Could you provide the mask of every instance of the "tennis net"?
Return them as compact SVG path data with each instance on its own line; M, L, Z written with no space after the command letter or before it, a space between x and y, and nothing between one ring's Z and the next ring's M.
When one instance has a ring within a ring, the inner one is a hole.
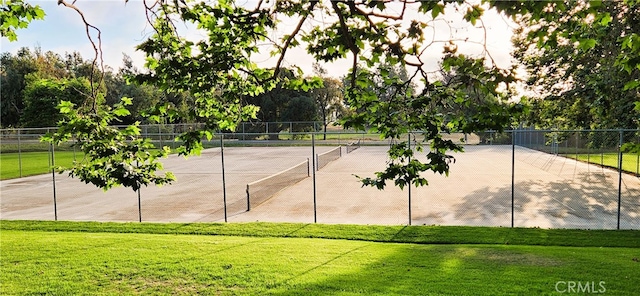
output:
M283 171L248 184L246 185L247 203L247 211L265 202L278 192L308 177L309 177L309 160L307 160Z
M316 163L317 167L316 170L319 170L325 166L332 161L336 160L341 157L341 147L337 147L333 149L324 153L317 155L316 156Z
M346 150L347 154L352 152L357 149L360 148L360 140L356 141L358 142L353 142L349 143L346 147Z

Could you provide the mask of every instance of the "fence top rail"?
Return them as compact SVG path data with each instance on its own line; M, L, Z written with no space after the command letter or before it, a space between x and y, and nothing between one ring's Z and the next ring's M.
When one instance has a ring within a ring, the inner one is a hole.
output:
M217 132L213 134L217 135L239 134L250 135L281 134L297 135L312 134L377 134L366 131L350 130L346 129L344 130L315 131L291 132L286 131L278 132L241 132L237 131L227 132ZM640 132L640 129L627 128L627 129L548 129L514 129L501 131L503 133L539 132L551 133L558 132ZM29 131L40 131L45 132L56 131L59 127L34 127L32 128L1 128L0 133L7 133ZM140 125L139 128L152 127L197 127L203 125L199 123L195 123L191 124L154 124ZM245 124L262 124L266 123L273 124L280 124L284 125L289 124L295 124L314 123L312 122L264 122L252 123L248 122ZM483 131L478 131L474 133L501 133L500 131L494 130L487 130ZM462 134L462 132L450 131L452 132L445 132L442 134ZM125 125L114 125L114 127L123 128L128 127ZM421 133L424 131L416 130L415 131L411 131L411 133Z
M610 132L640 132L640 129L634 129L630 128L628 129L521 129L507 130L503 131L508 133L515 132L550 132L548 133L555 132ZM490 130L486 132L497 132L499 131Z
M29 128L4 128L0 129L0 132L5 133L5 132L18 131L45 131L56 130L59 128L57 127L31 127Z

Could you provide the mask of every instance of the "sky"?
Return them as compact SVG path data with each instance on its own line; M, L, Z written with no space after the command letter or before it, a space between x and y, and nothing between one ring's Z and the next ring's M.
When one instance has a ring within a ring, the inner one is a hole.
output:
M123 53L130 55L141 68L144 61L144 54L135 51L135 46L143 42L149 35L150 30L146 24L143 5L139 3L125 3L125 1L96 1L78 0L77 5L83 12L87 20L101 30L102 43L105 64L109 65L115 69L119 68L122 64ZM39 47L44 51L52 51L60 54L76 51L80 52L84 59L92 59L94 55L92 47L87 38L83 23L79 15L71 9L57 5L57 0L45 0L41 1L28 1L33 4L40 5L46 13L45 19L31 22L28 28L17 30L18 41L10 42L5 38L1 40L2 52L16 53L19 48L26 47L32 48Z
M123 53L132 57L136 67L143 68L144 62L144 53L135 50L135 46L141 43L149 37L152 30L147 24L144 13L144 8L140 0L130 0L126 3L122 0L78 0L76 4L83 12L87 20L101 30L103 56L105 64L116 70L122 66ZM39 47L44 51L52 51L62 55L66 52L79 51L84 59L92 59L94 54L90 43L87 38L84 26L79 15L71 9L58 5L56 0L28 1L41 6L46 13L45 20L32 22L27 29L17 30L18 41L10 42L3 37L0 44L1 51L15 53L22 47ZM486 38L487 47L499 66L505 68L511 64L510 53L512 49L510 41L513 24L493 11L487 11L483 19L487 33ZM480 41L484 39L484 31L460 21L461 13L448 8L443 18L430 22L431 26L426 31L438 40L447 39L454 35L456 38ZM291 49L285 61L286 66L296 65L302 68L305 74L312 74L313 59L304 53L304 48ZM322 64L330 76L339 77L346 74L351 65L350 61L341 60L330 64ZM253 60L261 65L270 66L275 65L275 59L269 56L270 49L266 48ZM480 54L482 48L476 44L459 42L459 52L475 55ZM442 51L442 46L435 46L427 54L427 60L431 67L436 66ZM304 26L302 30L309 29L314 25L329 21L322 15L318 15ZM284 30L292 29L297 20L281 19ZM188 37L198 39L199 33L192 29L182 27ZM284 32L273 32L274 36L285 34ZM247 0L248 5L255 0Z

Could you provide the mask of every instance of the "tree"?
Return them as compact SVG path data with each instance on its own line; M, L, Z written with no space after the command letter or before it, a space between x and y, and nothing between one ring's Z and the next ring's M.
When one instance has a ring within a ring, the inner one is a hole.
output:
M361 71L366 71L364 75L369 75L371 80L369 85L367 86L367 90L373 93L378 100L385 102L390 101L395 94L399 91L409 96L416 91L417 87L415 83L409 79L406 67L398 65L392 65L386 62L384 62L373 68L367 67L367 64L358 64L358 74L359 76ZM395 89L385 84L396 79L401 84L406 83L409 85L404 89ZM352 115L356 113L367 112L366 110L354 108L349 105L349 101L345 99L344 104L350 107L349 114ZM345 93L345 89L351 84L351 77L347 75L341 78L343 86L343 93Z
M342 90L343 88L342 82L336 78L326 77L327 71L315 62L314 67L314 74L318 76L322 79L322 86L311 90L310 95L313 99L318 109L319 116L323 123L323 128L324 132L323 139L326 139L327 126L328 126L331 120L338 119L333 117L336 113L341 112L344 108L342 104L344 98Z
M547 19L537 19L531 14L521 16L516 20L521 24L514 37L513 41L516 48L514 55L526 68L529 75L528 86L541 95L532 100L533 111L528 118L530 123L546 128L552 127L566 129L578 128L583 129L628 128L637 126L637 115L629 111L640 98L637 90L630 87L640 78L640 70L622 67L617 61L625 50L626 38L640 31L640 5L619 1L588 2L582 1L570 1L565 4L569 9L559 9L553 18L561 21L551 22Z
M68 174L72 177L77 177L86 183L90 183L105 190L121 185L129 187L135 191L149 184L164 185L176 179L170 171L160 176L156 172L163 169L162 164L156 160L161 157L166 157L170 150L167 146L160 150L156 149L149 139L140 138L140 130L138 122L121 129L113 125L122 117L129 115L129 111L124 107L131 104L130 98L122 98L121 102L112 107L99 108L93 115L100 120L92 120L81 114L74 104L68 101L64 101L59 105L60 113L64 115L62 123L58 132L46 135L43 140L57 143L69 141L72 137L86 156L80 161L74 161L74 166Z
M0 57L0 65L1 69L0 84L2 86L0 89L2 99L0 102L1 120L0 125L3 127L16 127L19 123L21 114L24 107L23 96L23 92L26 86L25 76L30 73L33 73L37 71L35 63L31 58L30 52L25 48L21 48L15 57L8 53L3 53Z
M130 79L139 73L139 70L133 66L133 62L129 56L125 54L123 56L123 66L115 73L107 71L104 76L104 81L106 93L105 96L105 101L108 106L113 106L120 103L122 97L130 98L132 103L126 107L130 114L122 119L122 124L131 124L137 121L143 122L147 121L143 115L149 110L161 103L169 102L168 95L163 93L157 88L151 85L141 85L131 82Z
M366 71L371 71L371 84L368 88L382 101L389 101L393 95L394 90L385 84L385 79L397 79L401 82L406 82L410 84L406 91L416 92L417 86L413 81L410 81L406 67L399 65L392 65L386 62L384 62L373 68L369 67L365 64L359 64L358 67L359 71L368 70ZM351 82L351 77L349 75L341 77L341 81L343 85L348 87Z
M312 112L308 112L308 106L315 106L313 101L309 102L309 97L307 92L288 88L280 82L272 89L255 96L250 96L246 98L245 102L260 108L256 114L256 119L263 122L307 121L307 122L316 120L316 113L314 108ZM267 130L271 139L279 139L275 133L290 127L289 125L270 123ZM293 70L289 69L282 69L278 75L283 79L293 80L297 79ZM296 113L295 108L301 108L300 112ZM259 129L260 132L265 129Z
M90 92L89 82L84 78L60 79L40 79L33 77L26 87L24 94L24 99L25 107L21 119L22 125L28 127L49 127L56 126L58 122L62 119L62 115L58 111L56 107L64 101L70 102L77 105L81 105L86 101L86 97Z
M7 53L2 53L0 60L1 74L0 78L2 98L2 126L19 126L21 117L24 111L25 106L24 97L24 91L27 85L29 76L32 80L43 79L51 79L55 80L79 77L83 76L77 75L67 67L67 62L58 54L50 51L44 52L38 47L31 49L23 47L14 55ZM73 52L73 56L82 58L77 52Z
M504 102L493 106L489 111L470 115L454 114L448 117L438 112L440 102L447 101L466 103L463 98L468 88L448 87L430 77L427 48L454 43L445 47L445 54L455 54L455 42L464 42L453 37L448 40L433 39L426 32L450 6L459 12L459 19L475 26L483 26L482 15L487 8L495 8L510 17L528 15L532 21L543 20L551 24L563 23L563 12L574 10L574 6L558 1L490 1L473 5L464 1L329 1L325 2L300 0L258 1L255 7L243 6L228 0L205 3L160 0L144 3L154 34L137 48L147 53L147 73L138 77L140 81L157 85L161 91L188 92L194 97L194 108L186 112L160 106L157 112L168 117L196 119L205 123L204 130L185 133L182 137L186 144L179 152L185 154L199 151L202 147L200 140L218 129L235 129L239 121L255 117L258 108L243 104L245 97L255 96L270 90L280 83L286 88L305 91L321 85L318 79L291 79L278 76L287 52L293 47L305 44L307 52L317 60L327 62L348 59L352 66L344 94L350 108L361 111L342 120L344 126L360 129L371 128L381 133L384 138L399 140L402 134L417 132L423 136L417 151L426 150L427 161L423 162L414 157L407 141L401 141L390 147L387 170L376 174L376 178L363 178L364 184L384 188L389 179L399 186L428 184L421 172L430 171L447 174L452 157L447 152L463 150L461 146L443 139L441 134L452 131L471 132L491 128L500 130L511 122L511 115L522 110L521 106ZM483 90L487 95L500 97L500 88L514 80L512 71L498 68L484 45L483 57L488 65L481 70L491 85ZM640 63L640 36L634 32L621 38L621 51L615 63L629 73L635 71ZM550 50L557 44L558 36L572 37L587 50L598 41L593 38L582 38L571 29L549 30L542 26L530 38L540 41L538 47ZM255 64L252 58L266 42L272 44L277 61L274 68L265 69ZM605 26L611 16L595 5L578 16L585 25ZM408 81L395 77L378 77L373 70L383 63L407 67ZM94 108L88 114L65 123L73 125L105 121L109 114ZM187 23L200 29L207 38L191 40L181 35L176 28L177 21ZM377 93L371 90L376 77L381 78L385 90L389 92L388 100L380 100ZM285 17L298 21L296 26L289 28L278 27L278 20ZM325 21L312 24L310 29L301 30L309 19L321 14ZM637 79L624 84L629 89L637 89L640 85ZM271 32L289 31L280 38L273 38ZM102 142L100 138L87 138L87 148L95 141ZM420 89L412 90L412 81L419 81ZM74 4L59 0L63 6L75 8ZM624 0L626 5L637 5L637 0ZM119 182L125 176L113 175L113 182ZM85 21L87 30L96 28ZM95 167L98 173L107 168ZM359 61L367 67L359 68Z
M509 92L496 92L499 85L492 79L501 73L491 73L491 69L486 69L483 59L469 57L462 54L457 54L451 53L444 56L440 64L441 68L439 81L444 88L457 90L456 94L438 103L439 109L450 118L457 118L462 117L471 118L478 114L483 114L490 113L501 108L500 105L509 99ZM515 80L505 80L509 83L515 82ZM513 122L505 122L509 125ZM508 128L509 126L505 126L502 128Z
M571 1L554 3L541 6L547 11L554 10L551 14L545 15L539 7L525 6L524 13L520 10L518 21L530 29L520 34L520 38L515 40L520 45L516 55L519 59L526 61L530 70L539 69L540 74L532 72L530 85L546 88L552 92L542 92L541 98L536 98L533 105L537 107L529 116L530 123L544 126L594 128L629 128L640 124L638 113L631 111L640 99L640 39L638 33L638 14L640 7L640 2L633 0L622 1ZM624 144L624 148L630 150L639 149L640 145L630 145ZM506 8L507 13L512 13L514 8ZM591 145L601 145L595 142Z
M283 122L284 121L294 122L315 121L317 118L317 106L315 101L311 97L307 96L299 96L297 97L290 98L286 108L283 113L281 118ZM301 131L300 129L295 131ZM293 130L290 132L294 132Z
M67 80L71 81L82 78L87 80L103 75L98 70L92 67L92 63L83 59L79 52L66 53L62 55L50 51L44 52L38 47L31 49L23 47L14 55L10 53L3 53L0 57L1 74L0 78L2 97L2 126L18 127L28 121L28 126L33 127L40 119L30 117L33 113L26 115L34 110L25 111L26 105L25 90L27 84L40 80L56 81L61 88ZM159 102L160 98L166 96L150 85L142 86L128 84L125 72L113 73L111 69L107 67L104 74L105 79L98 88L105 97L105 103L111 105L118 104L122 97L136 98L131 106L127 106L132 113L123 123L132 123L137 120L142 120L141 114L142 110L154 105ZM49 126L55 125L56 121L42 120L42 124ZM91 98L91 90L83 89L85 99ZM39 99L32 96L28 99L33 103L32 107L38 104L35 100ZM45 115L51 118L58 118L57 114ZM41 107L56 113L54 104L53 109ZM72 100L76 104L81 104L85 102ZM100 83L94 79L94 84Z

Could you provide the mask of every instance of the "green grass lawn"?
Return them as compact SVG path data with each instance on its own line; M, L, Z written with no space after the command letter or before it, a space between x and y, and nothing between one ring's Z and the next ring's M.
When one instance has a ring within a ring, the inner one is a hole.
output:
M0 153L0 180L10 179L15 178L41 174L46 173L51 171L49 163L50 163L50 152L22 152L20 161L19 159L18 153ZM81 155L72 151L55 151L55 165L67 166L71 165L75 157L81 157ZM22 166L22 174L20 174L20 162Z
M576 155L578 160L614 168L618 168L618 153L603 153L601 154L566 154L567 157L576 159ZM640 174L640 169L638 165L638 154L624 153L622 159L623 159L623 163L622 167L624 171L637 174Z
M566 293L570 282L615 295L637 295L637 282L640 271L640 231L604 231L469 227L385 226L250 223L246 224L176 224L1 221L2 259L0 278L2 294L56 294L60 295L127 294L155 294L346 295L506 295L559 294L556 288Z

